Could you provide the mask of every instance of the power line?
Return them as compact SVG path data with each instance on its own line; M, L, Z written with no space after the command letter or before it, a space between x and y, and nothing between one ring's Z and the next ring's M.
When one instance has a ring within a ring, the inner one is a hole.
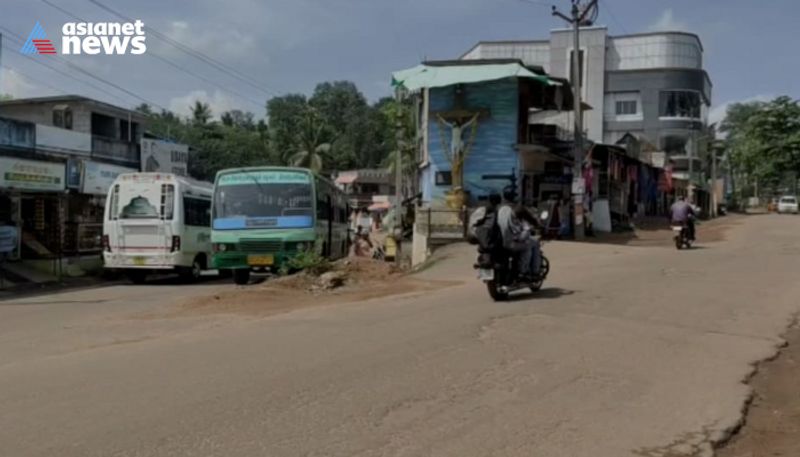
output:
M553 6L552 2L548 2L541 0L518 0L519 2L524 3L540 6L544 6L549 8Z
M212 66L218 70L243 82L269 95L278 96L276 92L258 82L256 79L242 73L236 69L217 60L176 40L173 39L149 26L145 25L144 28L150 33L167 43L185 53ZM100 8L120 18L130 22L135 20L105 5L98 0L87 0Z
M51 84L47 82L32 76L31 75L21 71L17 68L13 68L9 66L3 65L0 68L0 69L4 68L9 71L21 75L28 80L49 88L54 90L62 94L67 94L68 92Z
M263 103L255 101L240 93L226 88L216 82L190 71L152 51L149 51L145 54L168 65L184 73L199 79L243 100L256 106L263 108ZM72 18L82 22L89 22L84 19L55 4L48 0L40 0L45 4L55 9Z
M61 75L71 79L108 95L115 99L123 102L127 105L128 101L123 99L117 94L115 94L99 86L95 85L64 72L56 67L27 55L22 56L37 64L45 67ZM3 47L12 53L17 51L17 49L13 49L5 43L3 43ZM23 41L11 39L21 46L22 42ZM0 26L0 29L8 30L4 27ZM5 34L4 37L9 38Z
M65 64L75 71L116 89L134 98L158 108L166 111L166 108L157 103L151 101L133 92L103 78L93 74L74 64L62 58L55 56L59 61ZM23 42L23 38L6 27L0 26L0 28L4 29L13 36L16 37L18 42ZM34 61L39 62L39 60L33 59L29 56L25 56Z
M623 23L618 20L617 19L611 8L610 3L609 1L600 0L603 4L605 6L605 10L609 13L609 15L615 23L621 29L623 33L627 34L629 33L623 24Z

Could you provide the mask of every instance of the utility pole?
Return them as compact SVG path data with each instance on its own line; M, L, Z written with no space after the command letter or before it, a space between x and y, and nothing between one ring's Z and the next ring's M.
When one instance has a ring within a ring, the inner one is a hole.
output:
M2 68L2 58L3 50L2 52L3 44L3 36L1 32L0 35L0 96L4 95L3 89Z
M396 131L395 172L395 203L394 232L393 234L396 238L396 246L395 261L399 262L400 256L399 249L403 234L402 219L402 151L404 135L402 113L401 107L402 99L401 88L395 90L395 97L397 104L395 124Z
M585 238L585 223L583 203L585 189L579 184L583 178L583 165L584 157L583 134L582 97L581 79L582 73L580 39L580 25L590 25L590 21L587 21L588 14L597 7L598 0L593 0L585 7L581 7L579 0L572 0L570 16L560 13L554 5L551 13L572 25L573 31L573 45L571 69L571 82L573 90L574 108L574 128L573 179L572 188L574 212L574 238L579 241Z

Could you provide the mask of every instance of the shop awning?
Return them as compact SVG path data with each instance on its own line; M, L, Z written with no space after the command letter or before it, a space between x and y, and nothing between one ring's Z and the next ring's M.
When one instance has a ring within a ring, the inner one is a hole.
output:
M336 184L346 185L351 184L356 181L357 177L358 177L357 174L349 174L347 175L341 175L336 178L335 181Z
M375 202L367 208L369 212L370 211L384 211L390 209L391 207L392 206L390 202Z
M544 75L537 74L529 70L519 63L501 63L477 65L465 62L465 65L455 65L435 66L422 64L412 68L392 73L392 86L405 88L410 91L414 91L424 88L444 87L457 84L473 83L498 80L512 77L532 79L551 86L559 86L563 84Z

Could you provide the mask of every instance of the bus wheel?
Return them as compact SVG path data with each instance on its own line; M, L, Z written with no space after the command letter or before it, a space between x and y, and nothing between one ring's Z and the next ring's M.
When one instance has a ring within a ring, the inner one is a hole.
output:
M202 272L205 268L204 262L202 256L197 256L193 261L192 266L187 268L182 268L179 273L182 279L186 282L195 282L199 280L202 276Z
M236 269L233 273L234 283L238 285L248 285L250 278L250 269Z
M146 280L147 272L143 270L130 270L126 272L126 275L131 282L135 284L144 284Z

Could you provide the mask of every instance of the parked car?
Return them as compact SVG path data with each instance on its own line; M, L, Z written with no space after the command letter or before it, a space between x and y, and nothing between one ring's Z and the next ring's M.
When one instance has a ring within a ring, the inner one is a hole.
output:
M777 210L779 214L788 214L786 213L794 214L798 214L798 199L794 196L785 196L781 197L778 203L778 208Z

